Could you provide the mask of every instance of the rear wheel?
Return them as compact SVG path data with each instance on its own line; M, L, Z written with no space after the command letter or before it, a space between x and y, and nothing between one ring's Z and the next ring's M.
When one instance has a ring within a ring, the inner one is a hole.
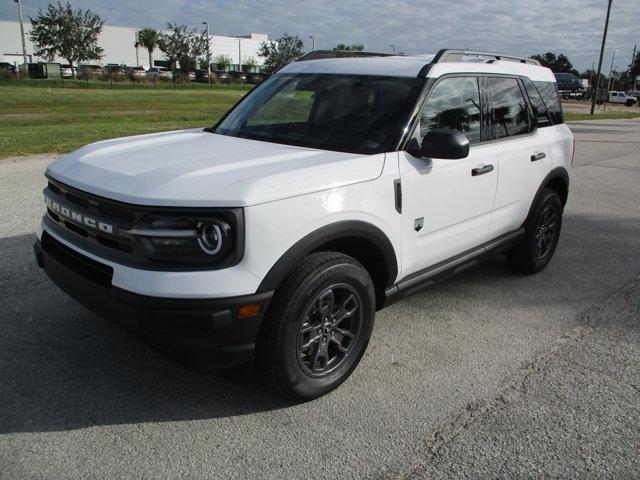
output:
M307 400L319 397L334 389L347 379L359 362L367 346L373 326L375 310L375 296L373 284L368 273L361 264L351 257L338 253L322 252L309 255L283 282L277 290L259 336L256 348L257 366L268 383L295 400Z
M521 243L507 254L508 261L513 267L524 273L531 274L540 271L548 264L554 253L558 242L561 228L563 207L559 195L553 190L545 188L534 206L533 213L525 226L525 236Z

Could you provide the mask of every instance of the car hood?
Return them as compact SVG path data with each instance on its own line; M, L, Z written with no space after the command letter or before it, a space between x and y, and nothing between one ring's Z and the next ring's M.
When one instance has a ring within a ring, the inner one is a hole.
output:
M47 169L47 174L65 184L96 195L138 205L210 207L221 206L248 206L343 186L376 178L381 174L384 163L384 155L362 155L328 151L231 137L198 130L185 130L102 141L81 148L51 163Z

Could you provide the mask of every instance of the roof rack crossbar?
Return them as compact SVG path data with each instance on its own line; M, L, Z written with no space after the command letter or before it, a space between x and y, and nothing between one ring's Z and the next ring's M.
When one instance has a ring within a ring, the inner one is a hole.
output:
M438 63L462 61L463 57L467 56L472 57L474 56L479 57L489 57L498 60L514 61L517 62L531 64L540 66L540 62L533 59L514 56L491 52L474 51L470 50L446 49L441 49L435 56L431 63Z

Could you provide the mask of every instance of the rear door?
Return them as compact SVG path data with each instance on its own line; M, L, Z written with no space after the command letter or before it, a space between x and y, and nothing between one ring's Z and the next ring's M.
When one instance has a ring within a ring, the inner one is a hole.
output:
M420 112L420 120L412 141L420 143L429 130L435 128L450 128L459 130L466 135L471 144L469 156L463 159L455 160L432 158L419 158L403 151L399 153L399 165L402 193L402 277L407 276L478 246L487 241L493 204L497 185L498 169L495 146L484 139L479 77L471 75L457 75L440 78L430 90Z
M508 76L486 76L485 81L490 103L490 118L492 139L497 151L499 171L494 209L492 216L489 237L493 239L517 229L523 224L538 188L550 169L550 161L548 144L545 137L536 127L536 119L525 92L525 85L519 78Z

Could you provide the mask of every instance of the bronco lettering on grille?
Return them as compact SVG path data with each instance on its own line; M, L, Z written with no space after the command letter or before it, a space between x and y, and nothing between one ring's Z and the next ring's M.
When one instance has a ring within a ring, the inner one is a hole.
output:
M101 231L106 233L113 234L113 226L82 214L72 210L50 199L49 197L45 196L45 201L48 208L55 213L64 217L74 222L93 229Z

